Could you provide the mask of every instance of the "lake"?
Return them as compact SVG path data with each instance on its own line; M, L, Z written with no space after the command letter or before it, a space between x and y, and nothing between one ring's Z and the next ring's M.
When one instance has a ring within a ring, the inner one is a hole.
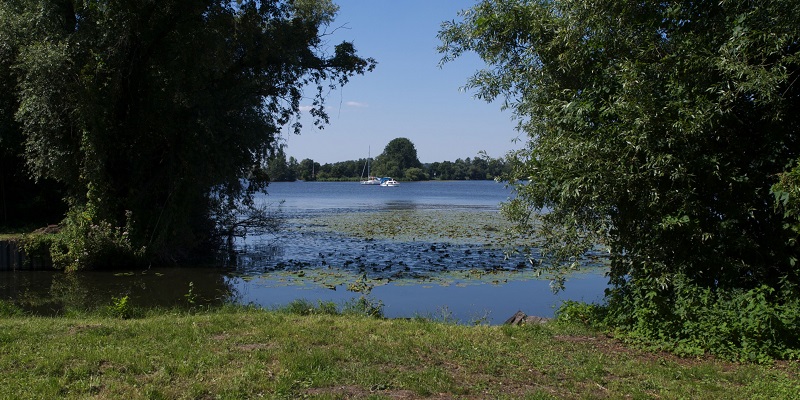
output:
M237 240L237 266L221 269L156 269L145 271L89 272L73 275L49 271L0 272L0 296L37 313L54 314L71 307L95 307L127 295L131 304L145 307L232 302L278 308L294 300L327 301L343 304L363 296L383 305L384 314L391 318L427 317L469 323L500 324L519 309L530 315L549 317L563 300L601 301L606 284L602 256L587 258L585 269L568 278L566 290L554 295L547 279L538 277L523 255L508 252L520 244L504 239L502 231L508 225L499 214L499 204L512 193L502 184L491 181L432 181L428 182L402 182L398 188L361 185L356 182L311 182L273 183L268 188L269 195L257 199L271 208L279 224L275 230Z

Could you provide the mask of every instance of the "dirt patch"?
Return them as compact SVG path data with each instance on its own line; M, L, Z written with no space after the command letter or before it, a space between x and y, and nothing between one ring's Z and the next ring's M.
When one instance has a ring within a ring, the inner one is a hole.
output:
M724 360L708 354L700 356L684 357L665 351L642 349L609 336L575 336L557 335L552 338L557 341L581 344L588 344L595 350L610 356L624 354L646 363L660 363L669 362L685 367L692 367L712 363L723 371L728 372L735 370L742 365L738 363ZM800 362L775 361L776 368L790 374L793 370L796 374Z
M89 331L95 330L104 327L100 324L88 324L84 325L78 325L72 326L68 329L68 333L73 335L76 334L84 332Z
M252 351L257 350L274 348L276 344L272 343L252 343L250 344L241 344L235 347L239 350L246 351Z
M362 399L377 395L393 399L413 400L418 399L443 399L447 400L452 399L469 399L473 397L459 396L456 397L446 393L442 393L425 396L420 396L410 390L394 390L390 389L380 390L369 390L356 386L337 386L339 387L315 388L305 391L305 394L309 396L332 395L343 398L352 399ZM474 397L477 399L482 397Z

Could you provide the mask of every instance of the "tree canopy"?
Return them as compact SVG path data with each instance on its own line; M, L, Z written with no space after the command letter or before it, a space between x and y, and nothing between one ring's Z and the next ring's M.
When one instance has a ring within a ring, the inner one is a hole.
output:
M800 4L797 0L620 2L616 1L485 0L461 14L463 20L444 23L440 34L443 63L473 51L489 65L466 83L485 100L501 99L514 113L528 139L527 147L512 155L517 197L503 209L534 241L541 235L550 268L569 268L588 249L600 245L610 252L610 311L617 325L653 338L678 337L686 342L701 342L702 327L688 305L699 306L700 293L722 304L743 292L775 305L767 318L772 334L796 338L800 320L780 313L789 303L797 305L799 279L797 230L788 229L773 187L800 155L800 83L800 24ZM748 347L745 331L728 332L730 346ZM797 180L786 178L782 193L789 193ZM798 348L795 338L777 345ZM716 310L738 308L732 301Z
M422 165L418 158L416 149L413 143L407 138L396 138L389 142L385 147L383 153L377 156L372 168L375 174L382 176L391 176L399 178L404 177L407 169L412 168L421 168Z
M502 158L491 158L483 156L474 158L458 159L451 161L435 162L428 164L423 164L421 168L410 168L397 178L412 181L432 179L441 180L492 180L507 175L509 164ZM353 160L322 164L316 163L312 160L305 159L293 165L291 157L289 161L283 160L284 165L280 170L295 168L293 176L304 181L319 180L327 181L334 180L340 181L344 180L356 181L364 178L366 159ZM274 160L270 160L271 167ZM270 172L270 177L274 176Z
M103 2L61 0L10 0L0 3L0 80L3 89L0 116L3 150L19 146L27 169L34 180L50 179L64 185L70 211L65 225L79 236L88 237L99 227L144 253L149 261L185 260L217 239L232 215L252 205L252 194L267 187L267 175L263 170L281 127L289 124L299 133L299 105L307 87L316 91L312 113L315 125L327 123L323 95L329 88L346 84L351 77L373 69L375 61L357 56L353 43L341 42L330 54L323 37L338 8L328 0L270 0L252 1L182 0ZM79 256L92 251L89 245L75 247L74 241L62 249L69 264L92 264Z

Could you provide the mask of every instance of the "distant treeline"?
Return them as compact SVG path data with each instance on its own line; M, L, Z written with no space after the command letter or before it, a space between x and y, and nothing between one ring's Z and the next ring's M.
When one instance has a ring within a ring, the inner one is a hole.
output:
M310 159L304 159L299 162L293 157L287 158L281 150L269 161L268 174L271 181L293 181L297 180L312 181L357 181L366 175L367 158L323 164L317 163ZM498 159L482 157L469 158L422 164L422 168L409 168L403 171L402 176L393 176L394 178L404 180L491 180L501 176L509 170L509 164L503 159ZM371 175L381 175L373 167Z

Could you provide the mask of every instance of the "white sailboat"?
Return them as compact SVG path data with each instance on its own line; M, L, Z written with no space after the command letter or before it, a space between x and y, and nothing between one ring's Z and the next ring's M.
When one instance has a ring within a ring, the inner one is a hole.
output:
M368 151L368 157L366 161L365 166L362 170L362 179L360 183L363 185L380 185L382 181L378 178L370 175L370 169L371 147ZM364 169L366 169L367 173L367 178L368 179L364 180Z

